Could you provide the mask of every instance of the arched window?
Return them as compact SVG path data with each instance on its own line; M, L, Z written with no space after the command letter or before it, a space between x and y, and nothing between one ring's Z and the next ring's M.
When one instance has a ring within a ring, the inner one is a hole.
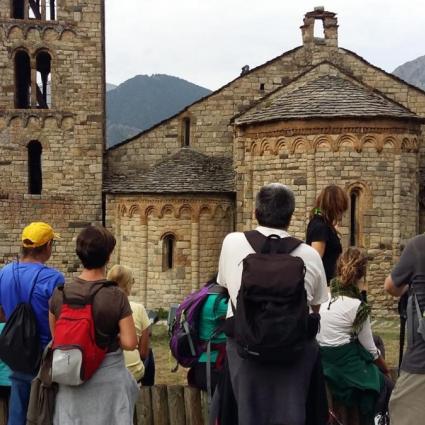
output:
M43 109L47 109L51 107L51 58L50 54L44 51L42 51L37 54L36 61L37 78L36 91L37 107Z
M15 73L15 108L21 109L25 109L30 107L30 98L31 76L30 58L27 52L23 50L18 50L15 55L14 59Z
M42 190L42 170L41 161L42 147L39 141L34 140L29 142L27 146L28 154L28 190L29 194L41 194Z
M56 20L56 0L11 0L11 17L15 19L28 19L45 20Z
M163 237L162 258L162 270L165 271L173 268L174 266L174 260L175 240L175 235L171 234L167 234Z

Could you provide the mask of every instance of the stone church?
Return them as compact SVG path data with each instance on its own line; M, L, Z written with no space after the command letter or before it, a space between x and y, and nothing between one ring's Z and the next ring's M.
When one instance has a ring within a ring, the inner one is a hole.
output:
M28 221L39 218L49 221L63 233L53 264L70 274L77 269L72 240L85 223L103 221L118 238L113 260L129 266L136 272L136 290L134 296L151 308L168 307L213 275L216 269L222 239L229 231L250 229L255 223L253 212L255 193L263 184L278 181L289 185L296 194L297 207L290 231L303 239L310 209L318 192L327 184L335 183L345 188L351 204L340 228L344 244L365 247L370 256L367 280L374 308L383 313L394 303L382 291L383 280L396 260L405 240L425 230L425 150L423 136L425 128L425 92L372 65L356 54L338 46L338 26L336 14L318 8L306 14L301 28L303 44L251 70L245 67L239 77L170 118L108 150L104 149L104 24L103 0L80 2L73 0L51 1L30 2L23 0L0 4L0 66L2 70L0 93L0 258L7 262L16 252L20 229ZM315 37L314 25L318 22L323 24L322 38Z

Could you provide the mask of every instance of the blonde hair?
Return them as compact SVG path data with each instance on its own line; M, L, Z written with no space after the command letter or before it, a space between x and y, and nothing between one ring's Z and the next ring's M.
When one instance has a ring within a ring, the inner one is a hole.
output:
M134 283L134 278L132 270L130 268L120 265L114 265L109 271L107 275L107 279L116 282L121 289L129 296L132 287Z
M365 276L368 259L365 253L360 249L356 247L350 247L343 252L339 258L337 264L337 275L340 281L342 286L345 287L351 284L356 284L358 280Z

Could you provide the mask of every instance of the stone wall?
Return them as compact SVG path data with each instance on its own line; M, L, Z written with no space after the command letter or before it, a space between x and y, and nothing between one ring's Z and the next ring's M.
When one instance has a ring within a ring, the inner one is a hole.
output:
M0 232L2 236L0 247L0 265L18 251L20 231L29 221L40 220L48 221L63 235L52 258L52 264L69 274L78 267L74 251L75 242L74 238L80 229L90 222L100 222L102 217L102 181L104 126L104 17L102 0L93 0L83 3L70 0L58 2L57 19L53 21L30 19L10 19L10 0L0 3L0 136ZM30 58L32 82L31 93L35 93L36 71L36 57L41 50L51 55L51 108L38 109L32 98L30 107L25 109L15 109L15 81L14 58L18 50L25 50ZM28 182L29 178L27 144L34 139L42 145L41 163L42 167L42 194L29 194Z
M238 207L237 226L238 230L246 230L255 226L254 212L254 197L262 185L273 182L280 182L293 188L296 198L296 210L289 230L294 236L304 239L309 213L320 190L331 183L345 187L348 193L354 189L359 193L357 225L359 230L356 234L357 244L366 249L371 258L368 269L367 279L369 286L370 301L375 302L375 310L381 314L394 306L394 301L383 293L382 285L393 265L401 243L416 234L417 212L417 190L416 173L412 172L417 166L417 137L406 130L405 134L378 133L368 132L367 139L357 133L333 134L328 123L315 122L310 125L316 129L327 128L329 134L286 136L289 124L278 124L264 128L260 126L240 131L235 143L235 162L237 174L237 203ZM345 216L340 229L343 245L349 246L350 220L349 211ZM356 125L352 123L347 125L352 131Z
M148 308L169 308L171 303L178 303L191 291L197 289L216 271L221 243L225 235L233 230L233 200L227 196L183 195L156 196L140 195L129 196L121 195L107 195L107 225L117 237L117 244L111 264L120 263L129 267L134 271L136 281L133 292L134 298L145 303ZM163 261L164 249L164 236L170 234L175 236L174 259L172 268L164 267Z

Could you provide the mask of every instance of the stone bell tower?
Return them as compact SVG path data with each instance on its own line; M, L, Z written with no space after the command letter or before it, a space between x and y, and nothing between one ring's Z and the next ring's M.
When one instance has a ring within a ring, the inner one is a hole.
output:
M27 222L43 220L50 223L63 236L50 262L66 274L75 271L77 266L73 238L87 223L100 222L102 216L102 159L104 144L105 110L104 91L105 82L104 39L104 0L9 0L0 2L0 251L0 265L18 253L20 231Z

